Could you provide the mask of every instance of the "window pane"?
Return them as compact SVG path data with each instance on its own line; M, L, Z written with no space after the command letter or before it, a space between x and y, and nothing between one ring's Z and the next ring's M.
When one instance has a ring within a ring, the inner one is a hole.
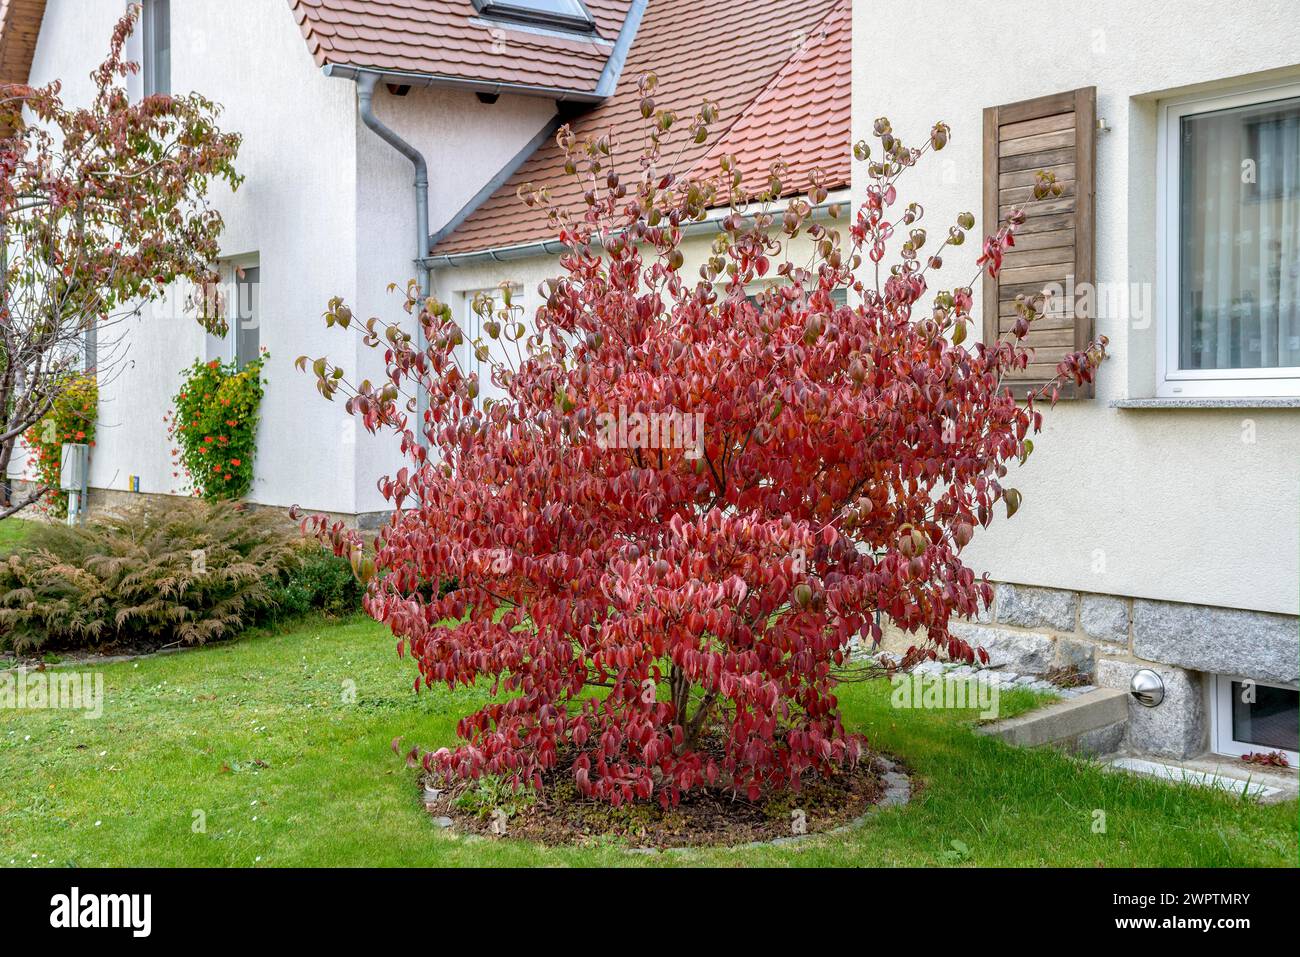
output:
M93 319L86 328L84 339L84 352L83 371L90 372L97 370L98 354L98 324Z
M556 14L575 17L586 18L585 9L575 0L489 0L488 6L493 6L530 11L546 14Z
M1232 739L1238 742L1257 745L1267 749L1300 750L1300 692L1256 684L1248 688L1243 683L1233 681L1232 686Z
M499 331L497 340L492 339L484 327L491 320L505 326L498 313L505 308L500 286L478 292L465 292L461 328L466 340L458 349L457 359L464 375L478 374L479 380L479 395L476 401L480 409L489 400L499 403L506 397L505 389L493 382L494 367L510 364L517 346L506 345L511 340L505 331ZM477 295L485 295L493 301L491 314L481 316L472 306ZM516 311L520 303L521 287L512 284L511 291ZM476 352L479 345L488 348L487 357L481 360ZM525 321L515 313L519 321Z
M550 22L558 25L575 27L590 26L591 19L584 6L577 0L478 0L478 9L486 15L537 22L543 24Z
M260 341L260 326L259 291L260 271L259 267L249 267L242 270L243 276L236 274L235 286L236 294L234 312L235 358L240 369L258 356Z
M1186 370L1259 369L1300 366L1300 99L1290 99L1182 117L1180 131L1180 299L1179 366Z
M170 47L170 0L147 0L143 11L144 41L144 95L171 94Z
M585 16L583 9L575 0L504 0L503 5L515 7L539 12L561 14L580 17Z

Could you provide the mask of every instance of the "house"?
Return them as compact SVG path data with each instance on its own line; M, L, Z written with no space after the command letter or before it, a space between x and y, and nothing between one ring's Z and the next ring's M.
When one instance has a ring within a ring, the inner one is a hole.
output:
M197 358L246 358L265 348L269 354L251 501L284 508L296 504L373 525L386 506L375 480L401 466L393 446L358 429L340 406L321 401L309 378L292 368L297 355L328 355L350 371L376 378L383 367L354 337L325 329L320 315L336 294L392 320L405 316L387 284L416 278L429 233L443 226L521 152L527 155L554 132L557 117L601 101L616 85L644 0L510 0L404 0L400 3L339 0L146 0L128 52L143 65L129 92L200 90L223 106L222 125L244 136L238 166L247 179L239 190L214 199L225 219L223 271L233 287L237 268L250 288L232 288L241 305L238 333L223 340L207 337L175 297L149 305L127 329L115 375L102 378L99 422L90 478L92 507L134 494L181 494L163 423L184 369ZM104 58L113 26L128 7L127 0L7 0L0 15L0 79L38 85L60 78L68 103L90 99L89 70ZM420 156L428 173L418 216L414 168L407 154ZM583 11L579 20L551 12L560 8Z
M323 356L373 379L383 370L373 353L346 335L324 329L320 315L333 295L391 320L404 315L387 285L415 278L466 312L473 291L500 281L490 264L510 260L527 310L536 307L536 282L556 269L544 218L528 213L514 197L515 182L556 176L554 133L564 121L586 130L627 122L637 103L636 77L650 69L662 74L658 102L689 114L707 94L717 101L731 140L688 154L690 162L713 163L722 147L764 167L778 154L799 156L788 176L792 189L805 188L815 167L836 191L820 213L847 201L849 107L848 74L848 0L704 7L681 0L476 0L236 0L218 5L200 0L146 0L128 53L143 65L129 92L200 90L223 106L222 124L244 136L238 164L246 183L215 202L225 218L223 274L240 309L237 334L221 340L206 336L185 313L181 295L148 305L123 338L121 368L101 386L100 416L90 478L92 507L130 495L182 493L162 426L183 369L197 357L245 360L263 349L269 354L251 501L284 508L296 504L374 527L386 510L375 480L401 466L393 446L363 433L339 406L320 402L310 379L292 368L297 355ZM68 101L89 98L88 68L103 58L112 26L127 8L127 0L7 0L0 14L0 79L37 85L60 78ZM800 131L778 143L769 133L795 110ZM816 108L804 111L804 95L815 89Z
M705 95L721 109L712 142L683 150L681 168L706 171L728 152L752 175L784 158L787 195L805 195L815 179L830 192L816 213L831 218L865 195L866 181L849 148L882 113L904 139L919 142L938 119L952 126L951 144L904 176L902 193L923 204L932 234L969 209L988 232L1013 204L1029 216L1002 275L975 291L986 338L998 335L1015 294L1057 285L1059 306L1030 335L1039 357L1017 389L1043 379L1059 354L1104 333L1112 351L1092 389L1069 392L1049 413L1036 452L1014 476L1025 502L1012 522L996 522L969 547L969 564L998 581L994 606L959 630L1005 666L1027 674L1070 665L1126 691L1139 670L1154 671L1165 691L1158 707L1130 703L1128 720L1105 730L1103 746L1177 758L1281 750L1296 758L1300 639L1300 20L1284 0L1253 0L1248 14L1203 2L1157 0L1142 7L1101 0L1082 15L1059 0L1044 0L1024 22L987 5L933 0L919 16L843 0L740 0L724 6L664 0L148 0L151 32L136 39L150 88L198 89L225 105L226 125L243 133L244 188L222 199L228 268L258 269L246 336L212 341L176 310L149 309L130 333L131 363L103 392L92 480L98 502L121 499L133 474L146 494L178 491L161 426L181 369L196 357L271 352L252 501L324 510L373 527L386 509L374 480L400 466L389 443L374 441L291 367L298 354L325 355L373 377L374 356L319 320L327 299L338 294L367 314L402 316L386 285L416 277L474 330L473 296L510 283L528 314L539 305L538 284L556 273L558 250L544 216L516 199L525 182L577 200L561 172L553 134L560 124L629 138L640 121L636 77L656 72L658 104L688 115ZM101 52L124 0L7 0L0 9L0 78L65 79L69 99ZM975 274L976 243L945 252L944 277L957 286ZM716 221L690 230L685 272L707 256ZM1062 195L1033 201L1033 174L1043 167L1056 173Z
M635 172L643 122L636 78L653 72L660 81L654 92L655 106L690 118L706 97L717 104L720 116L706 144L684 144L674 166L679 175L715 174L721 156L732 155L751 186L765 179L774 161L784 161L783 195L806 197L815 180L828 194L813 207L814 218L847 217L851 171L849 71L851 23L850 0L803 2L740 2L718 7L677 0L651 0L628 52L623 82L606 101L569 121L579 138L610 133L616 143L632 144L613 158L614 169ZM522 160L508 177L500 177L435 235L429 258L434 294L453 308L472 334L479 320L470 307L476 295L508 283L521 294L526 316L542 304L537 285L558 272L559 245L544 209L524 207L517 194L523 185L548 189L557 201L573 207L581 202L582 187L564 172L562 150L550 139ZM692 275L709 254L723 211L685 229L683 275ZM808 240L802 235L795 240L796 253Z
M1184 3L1159 2L1139 16L1121 2L1094 4L1085 19L1061 2L1042 8L1042 38L1028 28L1021 44L987 5L938 0L921 16L888 16L869 3L852 5L852 68L840 58L844 5L804 11L820 24L726 135L720 148L761 172L768 157L822 152L798 118L834 102L851 75L853 141L870 138L874 118L886 114L903 139L920 143L937 120L951 124L952 142L901 180L903 197L923 203L932 234L969 209L990 233L1012 204L1030 217L999 281L976 290L985 337L1001 334L1014 295L1059 285L1058 306L1029 336L1039 359L1016 389L1046 378L1059 356L1104 333L1112 354L1091 391L1068 395L1046 415L1045 435L1015 481L1026 502L1012 522L996 522L972 542L969 564L998 581L993 608L956 629L1003 666L1027 674L1074 666L1104 686L1129 690L1136 672L1153 669L1165 687L1162 704L1149 708L1132 699L1127 721L1101 729L1092 746L1181 759L1282 749L1296 762L1300 663L1300 243L1300 19L1285 3L1259 3L1249 16L1232 16L1208 4L1195 16ZM528 290L556 267L544 224L520 209L514 192L523 182L558 183L556 153L541 150L433 249L434 289L443 301L462 303L504 281ZM964 284L975 272L976 244L945 251L947 286ZM580 121L590 129L630 122L635 110L616 96ZM1055 172L1063 195L1032 203L1035 170ZM951 66L917 57L950 39L961 52ZM867 182L860 164L850 164L853 201L862 202ZM707 232L687 254L686 275L707 253ZM643 30L665 5L651 2ZM732 90L729 73L715 87Z
M1034 4L1032 18L1016 24L993 5L932 0L924 17L888 17L866 2L854 5L853 138L870 136L873 118L886 114L901 137L919 140L937 119L951 124L952 138L944 152L909 173L902 194L924 202L932 230L971 209L987 233L1010 202L1021 203L1029 219L1001 277L978 290L986 337L995 334L1015 293L1055 285L1068 307L1030 335L1041 359L1102 333L1111 343L1093 393L1066 399L1045 415L1045 431L1027 464L1013 474L1025 502L1012 522L996 522L972 542L968 561L1000 582L994 608L965 632L1014 669L1078 663L1103 685L1128 689L1135 670L1150 668L1164 681L1164 701L1152 709L1132 703L1122 746L1175 758L1283 750L1296 766L1300 577L1300 14L1286 0L1258 0L1229 9L1203 0ZM1023 187L1040 167L1056 172L1063 196L1035 203ZM944 255L951 281L973 275L977 250L966 246Z

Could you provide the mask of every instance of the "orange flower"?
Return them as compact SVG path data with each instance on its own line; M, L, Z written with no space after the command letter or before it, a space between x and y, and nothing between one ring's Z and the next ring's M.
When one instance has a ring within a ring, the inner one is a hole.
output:
M241 459L231 459L230 462L232 466L237 467L241 465Z

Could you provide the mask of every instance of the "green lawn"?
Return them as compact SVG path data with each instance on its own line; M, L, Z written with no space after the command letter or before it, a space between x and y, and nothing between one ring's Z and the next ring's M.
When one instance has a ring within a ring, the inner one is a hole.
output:
M478 690L412 694L413 666L396 658L393 640L374 622L300 624L291 632L103 668L107 698L103 717L92 721L68 711L0 711L0 865L262 865L737 865L1278 865L1297 864L1297 805L1257 806L1226 795L1113 774L1050 752L1023 752L969 733L971 714L891 710L888 684L849 685L841 696L848 722L912 764L924 786L909 806L882 812L853 833L771 848L632 856L616 846L546 849L512 841L468 841L437 830L419 805L415 774L389 750L393 737L428 746L452 743L455 719L483 699ZM1097 810L1105 812L1105 833L1093 832ZM1026 705L1003 696L1003 707Z

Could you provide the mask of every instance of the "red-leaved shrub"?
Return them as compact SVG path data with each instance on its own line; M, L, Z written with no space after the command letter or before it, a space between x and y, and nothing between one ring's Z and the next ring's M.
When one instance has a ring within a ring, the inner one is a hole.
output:
M469 343L447 307L408 286L406 307L422 325L428 348L417 348L413 329L355 320L346 304L331 302L328 323L361 328L367 344L384 350L388 381L353 383L324 357L311 362L324 395L343 393L368 430L393 429L411 465L380 483L395 512L369 551L348 531L317 516L304 523L346 555L369 582L365 608L389 626L419 668L416 687L489 681L495 700L459 722L460 747L424 754L424 766L452 780L492 774L540 786L542 771L568 761L581 792L616 804L638 798L674 803L693 786L718 785L754 797L858 760L865 744L842 725L835 691L852 637L879 638L878 612L952 656L972 660L977 651L948 632L952 617L973 615L992 590L961 561L962 549L1002 502L1009 517L1021 496L1004 483L1008 464L1028 456L1051 385L1018 402L1000 380L1030 358L1020 342L1043 302L1020 300L1022 320L1003 342L964 344L973 299L970 285L935 294L920 308L943 247L961 244L975 220L965 213L929 257L917 204L895 213L897 177L949 134L940 124L922 149L903 146L883 120L876 125L884 155L870 162L867 201L843 231L812 217L824 188L778 209L779 169L762 196L739 196L740 175L725 158L716 181L679 181L666 166L663 124L651 105L647 150L636 163L618 160L608 138L580 144L566 128L559 135L569 170L586 184L582 214L552 211L567 252L529 329L504 286L500 301L480 301L485 340ZM682 227L720 206L728 211L698 278L683 275ZM1104 354L1105 340L1059 364L1059 377L1088 382ZM1016 215L985 242L981 266L995 272L1022 216ZM496 401L482 401L478 376L463 371L474 352L492 362ZM799 232L812 238L815 256L796 263L785 251ZM882 270L887 242L902 228L901 258ZM714 110L706 103L686 135L704 135ZM417 388L429 396L422 426L412 396ZM776 282L751 300L752 284L766 275ZM834 292L848 287L855 305L837 305ZM448 579L459 587L441 598L436 585ZM545 194L523 193L525 203L547 203Z

